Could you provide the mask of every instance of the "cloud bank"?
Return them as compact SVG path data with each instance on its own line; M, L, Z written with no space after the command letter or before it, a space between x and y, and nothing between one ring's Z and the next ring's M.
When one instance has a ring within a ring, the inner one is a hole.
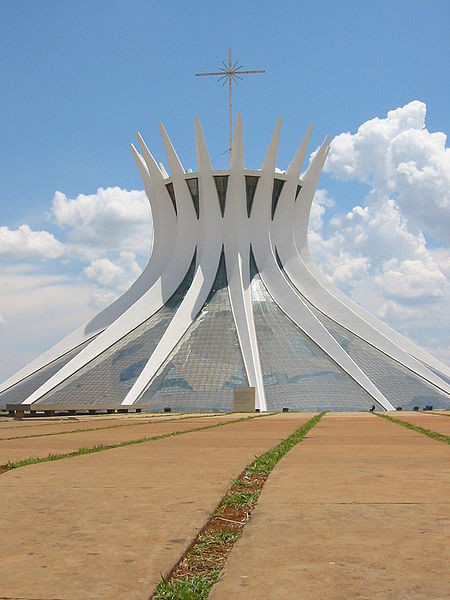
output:
M28 225L24 224L14 231L5 226L0 227L0 259L15 260L43 260L60 258L64 255L65 249L63 244L59 241L50 233L46 231L32 231Z
M355 135L348 132L336 136L332 141L330 153L324 170L342 181L354 180L368 184L373 188L374 195L381 201L387 197L393 198L404 215L425 233L448 244L450 240L449 214L450 210L450 149L446 147L446 135L441 132L431 133L425 128L426 104L416 100L400 108L388 112L385 119L374 118L361 125Z
M332 140L325 171L338 181L352 180L369 185L369 192L362 202L346 213L339 213L339 206L330 219L326 220L326 211L335 204L324 189L316 193L310 225L310 245L313 256L325 274L339 287L359 303L406 335L413 338L443 360L450 361L448 316L450 312L450 253L447 245L450 234L450 151L445 147L446 137L443 133L429 133L425 127L426 105L415 100L405 106L388 112L386 118L371 119L360 126L356 133L342 133ZM431 247L427 242L429 237L434 241Z

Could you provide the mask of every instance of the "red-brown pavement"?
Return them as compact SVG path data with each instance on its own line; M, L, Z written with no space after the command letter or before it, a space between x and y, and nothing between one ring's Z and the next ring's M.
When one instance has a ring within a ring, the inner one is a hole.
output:
M162 435L169 433L213 425L221 421L234 420L243 416L238 414L210 417L203 417L169 420L162 420L133 424L127 423L127 427L121 427L98 429L89 429L75 433L66 433L62 435L23 438L4 440L0 441L0 465L4 465L9 461L13 462L31 457L45 457L50 454L74 452L82 447L92 447L98 445L110 445L131 440Z
M305 422L311 415L285 415L281 414L199 431L157 441L54 462L28 466L0 475L0 505L3 509L0 524L0 597L78 600L129 600L149 598L163 573L172 567L204 524L227 490L231 482L254 457L274 446Z
M38 418L29 418L21 420L9 419L0 429L0 440L21 436L48 434L58 433L68 431L75 429L91 429L114 426L126 426L132 424L163 421L169 419L183 418L187 416L201 416L202 413L193 414L167 413L167 415L158 414L154 415L149 414L145 415L114 415L110 417L81 415L72 417L65 416L60 418L53 417L45 420Z
M406 412L402 411L389 414L395 418L421 427L427 429L446 435L450 435L450 418L437 415L414 412Z
M228 558L224 578L215 585L209 597L213 600L228 600L232 598L258 599L344 600L355 599L422 600L450 598L450 455L448 445L372 415L359 413L352 415L327 414L278 464L266 483L252 517Z

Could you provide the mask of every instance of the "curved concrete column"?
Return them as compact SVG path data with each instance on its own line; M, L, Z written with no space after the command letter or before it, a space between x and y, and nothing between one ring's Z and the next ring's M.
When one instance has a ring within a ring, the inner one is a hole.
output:
M0 385L0 393L8 389L17 383L58 359L104 330L123 314L131 306L158 280L172 253L173 237L161 235L165 227L173 221L168 209L174 212L167 199L167 191L163 189L162 174L149 156L148 160L155 174L152 180L146 164L131 143L131 149L140 173L150 204L153 219L154 237L151 254L148 263L142 273L125 293L76 330L41 355Z
M171 245L174 246L174 250L164 242L163 246L167 253L166 258L150 265L153 271L160 274L156 281L131 307L126 310L106 329L94 340L24 401L23 404L31 404L36 401L97 357L154 314L167 302L181 283L189 268L195 249L196 218L192 203L180 194L179 201L180 219L175 218L175 227L172 235L164 236L172 239ZM136 157L140 164L147 193L158 199L155 204L161 205L165 203L175 215L167 190L161 186L155 189L150 187L150 180L145 174L145 165L135 149ZM164 227L168 227L167 222L172 223L171 219L162 222ZM162 262L168 262L167 266L163 267ZM153 169L158 168L155 162Z
M268 290L274 301L285 314L357 383L387 410L394 410L393 406L378 389L361 369L347 354L304 303L300 296L293 289L278 266L270 238L271 202L277 152L281 123L279 118L262 167L260 181L256 191L254 204L258 210L252 211L251 226L251 240L255 258L262 281Z
M256 407L263 411L267 411L264 388L253 314L250 284L250 270L249 266L250 250L249 230L246 203L246 197L244 151L241 114L237 114L231 156L230 173L227 191L224 217L225 255L230 302L249 384L251 387L255 387Z
M212 170L210 159L199 121L196 116L195 127L199 186L200 224L199 230L200 238L197 248L198 256L198 264L192 284L157 346L134 384L123 401L122 406L132 405L139 398L194 320L204 304L213 285L219 264L223 240L222 222Z

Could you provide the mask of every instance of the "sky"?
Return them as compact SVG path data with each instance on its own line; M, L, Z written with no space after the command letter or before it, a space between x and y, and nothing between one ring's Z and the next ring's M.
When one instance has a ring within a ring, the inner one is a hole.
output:
M284 117L277 166L286 169L308 125L314 123L310 153L330 134L332 148L316 194L310 226L310 244L313 256L326 275L350 297L443 360L450 364L450 156L446 136L450 129L449 35L450 5L448 1L383 0L310 3L301 1L193 2L132 1L0 0L0 380L6 378L105 306L126 289L148 261L152 237L151 214L129 146L139 130L158 161L166 162L157 124L162 120L186 169L196 169L193 118L199 115L215 169L227 167L228 127L228 91L212 78L195 78L194 72L216 70L232 48L233 56L248 69L265 69L267 74L249 76L233 90L233 108L243 116L247 168L260 168L277 116Z

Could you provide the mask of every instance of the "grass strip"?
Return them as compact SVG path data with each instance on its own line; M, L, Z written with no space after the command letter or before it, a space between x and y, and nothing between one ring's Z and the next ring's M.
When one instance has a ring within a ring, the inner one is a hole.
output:
M178 417L154 420L140 421L136 423L117 424L97 427L89 428L79 428L66 431L32 434L21 436L17 436L5 438L0 438L0 441L8 441L12 440L45 437L93 431L105 430L135 426L153 424L160 424L169 422L195 418L204 418L212 416L218 416L217 414L215 415L189 415L182 417ZM230 413L221 413L225 415Z
M417 432L432 438L438 441L450 444L450 436L439 433L429 429L424 428L418 425L392 417L388 415L374 412L374 414L379 417Z
M326 412L322 412L312 418L276 446L258 457L246 467L237 479L232 480L230 488L219 504L207 523L187 549L180 560L166 576L162 578L153 595L151 600L202 600L207 598L212 587L218 580L227 558L249 519L257 503L264 484L277 463L318 423Z
M1 465L7 469L4 472L30 465L54 461L101 452L118 448L126 447L176 436L199 431L202 431L228 425L265 417L270 416L274 413L267 413L243 417L235 420L223 421L210 425L172 432L159 435L120 442L109 445L98 445L91 447L83 447L73 452L57 454L50 454L45 457L38 457L32 456L28 458L13 462L9 461L6 465Z

